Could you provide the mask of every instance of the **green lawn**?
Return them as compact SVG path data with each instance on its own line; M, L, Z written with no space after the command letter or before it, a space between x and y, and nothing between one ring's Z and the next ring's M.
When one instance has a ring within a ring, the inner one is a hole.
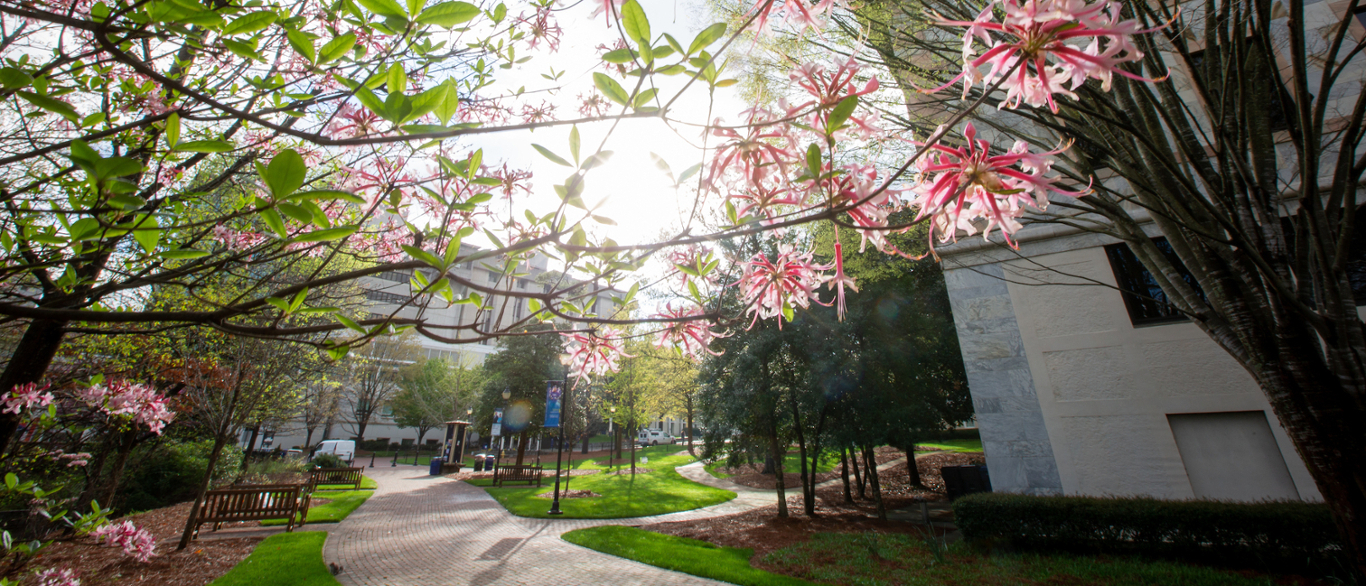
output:
M748 561L754 552L750 549L724 548L702 541L654 533L631 527L605 526L572 531L564 534L562 538L569 542L602 552L660 567L744 586L814 586L811 582L772 573L752 567Z
M367 476L362 476L361 485L361 490L373 490L377 488L377 483L374 479ZM340 490L351 490L352 485L348 484L344 484L340 485L318 485L317 490L325 491Z
M941 440L929 443L917 443L916 446L933 448L946 451L959 452L980 452L984 450L980 439L975 438L973 439L955 439Z
M831 472L839 462L839 455L827 451L818 462L817 473ZM792 451L784 458L784 470L788 473L798 473L800 469L800 454ZM706 469L709 473L718 478L727 478L733 475L725 472L726 463L723 459L706 465Z
M765 556L763 562L784 572L814 581L853 585L913 584L929 586L944 586L966 584L996 586L1023 584L1065 584L1071 586L1147 586L1156 584L1190 586L1270 586L1274 583L1266 577L1253 577L1211 568L1177 563L1107 556L1103 557L1028 554L994 555L981 554L962 544L955 544L943 549L932 546L918 536L903 534L869 533L816 533L809 541L780 549Z
M306 531L278 534L261 541L249 556L226 574L212 582L209 586L339 586L339 582L332 576L322 558L322 547L328 535L323 532Z
M637 457L645 457L650 460L637 466L654 470L650 474L616 475L603 473L572 477L568 487L575 490L590 490L604 496L561 500L562 518L623 518L647 516L699 508L735 499L736 493L699 484L683 478L673 468L694 461L690 455L668 455L679 450L678 446L658 446L637 450ZM547 478L542 487L517 487L493 488L490 480L466 481L482 487L511 512L524 517L549 518L548 511L552 503L549 499L539 498L534 495L553 492L553 478ZM576 469L605 469L591 460L578 460L569 464ZM554 459L540 463L553 471Z
M320 491L313 492L313 499L327 499L332 501L324 504L311 506L307 512L307 523L337 523L344 519L374 493L372 490L338 491ZM287 521L279 519L261 521L262 526L285 525Z

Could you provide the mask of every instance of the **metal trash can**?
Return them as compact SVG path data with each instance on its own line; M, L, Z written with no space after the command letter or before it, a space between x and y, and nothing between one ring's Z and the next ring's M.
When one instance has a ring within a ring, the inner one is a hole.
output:
M484 471L488 472L492 472L495 468L497 463L497 457L492 455L485 458Z
M992 489L986 465L979 466L948 466L941 468L941 475L944 482L947 495L950 501L955 500L959 497L969 494L981 492L991 492Z
M441 468L444 462L442 458L433 457L430 462L429 467L429 475L436 476L441 474Z
M481 454L476 454L473 458L473 463L472 470L475 472L482 472L485 460L485 456Z

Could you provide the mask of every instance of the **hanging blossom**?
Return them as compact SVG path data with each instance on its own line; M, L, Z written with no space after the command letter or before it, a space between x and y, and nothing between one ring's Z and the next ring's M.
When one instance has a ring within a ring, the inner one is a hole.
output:
M76 576L75 572L69 568L50 568L37 574L38 582L38 586L80 586L80 581Z
M622 357L634 357L625 353L621 332L612 327L604 327L596 331L587 333L562 333L561 335L569 340L571 359L569 367L569 374L586 382L591 382L591 376L602 376L619 370L618 360Z
M551 52L558 52L560 44L560 39L563 33L562 29L554 19L552 11L549 7L537 7L531 16L521 15L517 18L517 24L524 25L528 28L527 45L528 49L536 49L541 41L545 41Z
M759 0L744 14L745 18L757 11L758 15L749 29L763 33L770 31L769 18L780 14L799 31L807 28L818 29L824 28L824 20L836 6L847 7L847 3L835 0L821 0L812 6L805 0Z
M88 465L88 461L92 455L88 453L66 453L62 450L56 450L43 455L46 457L59 461L66 461L67 468L74 467L80 467Z
M1090 78L1101 80L1103 91L1110 91L1113 72L1139 81L1152 81L1118 68L1123 63L1139 61L1145 55L1132 44L1132 35L1143 33L1137 20L1120 20L1121 4L1107 0L1088 3L1083 0L999 0L1004 16L1001 22L995 22L995 0L985 8L973 22L939 19L936 24L967 27L963 47L963 71L947 84L931 91L943 89L963 79L965 98L972 86L978 82L990 87L1018 65L1018 69L1001 84L1008 94L999 107L1016 109L1021 101L1032 106L1046 105L1055 113L1059 110L1052 95L1061 94L1076 99L1073 91ZM973 39L979 40L989 48L978 57ZM1084 48L1067 42L1084 42L1090 41ZM989 70L984 76L978 69L989 65ZM997 33L1005 39L993 39L992 32ZM1064 86L1070 80L1071 88Z
M715 266L718 262L712 259L712 250L707 247L693 244L684 248L671 250L668 254L668 260L677 270L675 276L679 278L680 286L686 287L692 279L698 279L704 284L716 282L715 276L705 269Z
M31 382L15 386L9 396L3 399L3 413L10 414L18 414L22 411L36 408L47 408L53 401L54 397L50 392L46 392L50 385L44 385L40 387L35 383Z
M167 406L169 401L165 396L158 393L149 385L128 383L127 381L111 381L108 385L98 384L79 390L78 395L88 405L99 408L111 415L120 416L129 416L137 423L147 426L149 430L160 435L165 426L175 415Z
M831 110L814 108L832 106L850 97L863 96L876 91L880 87L876 77L871 78L859 89L856 84L856 77L861 67L852 56L844 60L828 64L816 62L807 62L788 74L790 79L814 98L790 108L787 116L792 116L808 108L812 109L807 125L828 135L827 124ZM871 139L883 133L877 126L875 113L861 114L849 116L844 127L832 135L838 140L848 134L861 139Z
M1040 153L1029 153L1027 143L1018 140L1009 153L991 156L991 143L977 139L975 127L969 123L965 128L966 145L955 149L939 143L925 146L933 151L920 161L921 183L911 188L914 195L910 205L920 208L916 220L931 217L930 252L934 253L933 242L936 232L941 242L956 241L956 231L961 230L972 236L977 230L973 220L985 218L984 238L989 237L993 228L998 226L1009 245L1016 247L1010 236L1023 226L1015 219L1023 216L1026 206L1046 210L1050 191L1078 198L1089 193L1089 187L1082 191L1067 191L1055 187L1056 176L1046 177L1053 163L1052 157L1066 148Z
M121 547L126 554L143 563L147 562L155 554L156 540L151 533L134 525L131 521L125 520L118 523L111 523L101 526L90 533L98 540L104 540L107 545L113 547Z
M817 264L812 261L812 252L796 253L791 245L781 243L777 256L771 261L761 252L744 263L745 273L736 284L740 286L742 297L748 305L747 313L754 314L750 327L759 319L780 316L779 327L782 323L781 316L797 308L809 308L810 301L814 299L818 304L826 305L816 297L815 288L825 280L821 272L832 267Z
M674 308L670 302L656 317L671 320L659 333L654 346L661 348L673 347L677 349L685 356L693 358L702 358L703 353L719 356L723 353L711 350L709 346L713 339L730 336L726 333L717 333L712 330L715 325L706 320L686 319L704 314L703 308L697 306Z

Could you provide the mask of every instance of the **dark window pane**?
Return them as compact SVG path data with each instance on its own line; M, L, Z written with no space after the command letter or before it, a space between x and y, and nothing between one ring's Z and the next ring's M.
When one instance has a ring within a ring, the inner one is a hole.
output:
M1142 325L1185 321L1187 317L1170 304L1167 296L1153 276L1144 266L1125 243L1107 245L1105 249L1133 325ZM1187 283L1199 290L1195 279L1180 262L1170 244L1163 236L1152 241L1178 269Z

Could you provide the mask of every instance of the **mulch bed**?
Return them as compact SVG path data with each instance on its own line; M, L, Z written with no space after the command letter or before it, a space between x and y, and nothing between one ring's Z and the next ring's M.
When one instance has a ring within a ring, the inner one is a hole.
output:
M566 490L560 492L560 499L585 498L600 497L603 495L587 490ZM538 498L541 498L549 500L554 498L553 491L542 494L534 495Z
M157 586L181 586L189 584L206 584L221 576L249 555L261 537L190 542L188 549L179 551L175 549L188 515L191 503L182 503L127 517L138 526L154 534L158 540L155 556L147 563L140 563L127 556L121 549L98 545L90 538L53 544L37 556L30 568L68 567L75 570L83 586L94 586L131 584ZM258 522L227 523L224 527L260 526ZM36 577L31 575L21 582L27 586L37 585Z
M733 474L728 480L747 487L763 489L776 489L777 479L776 474L762 474L757 471L763 467L750 465L745 467L751 469L742 473L728 472ZM783 475L785 488L789 490L800 490L801 478L799 473L787 473ZM817 483L839 477L839 472L817 473L816 478Z

